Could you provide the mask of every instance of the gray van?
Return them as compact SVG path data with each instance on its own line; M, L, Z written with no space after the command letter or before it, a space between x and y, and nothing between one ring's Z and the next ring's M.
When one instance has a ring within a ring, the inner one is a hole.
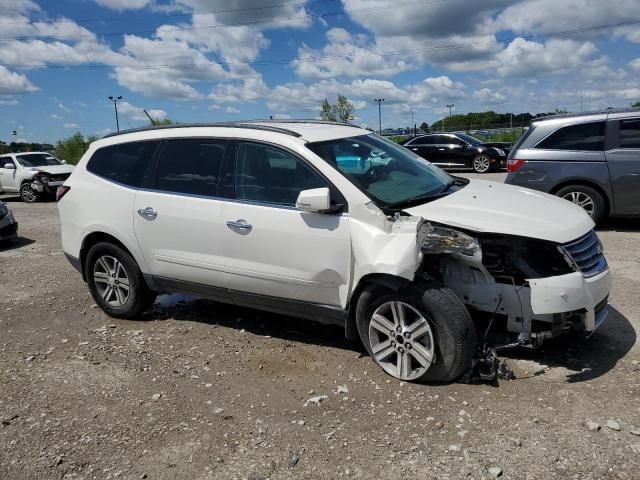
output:
M596 223L608 216L640 216L640 109L610 110L602 112L544 117L532 121L529 129L511 151L507 163L507 184L517 185L554 194L582 206L591 216Z

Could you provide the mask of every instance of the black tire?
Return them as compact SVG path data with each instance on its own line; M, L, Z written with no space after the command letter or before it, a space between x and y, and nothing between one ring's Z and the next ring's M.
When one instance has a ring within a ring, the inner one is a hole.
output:
M407 303L421 313L428 321L433 331L435 359L429 368L418 377L410 380L417 381L450 382L456 380L471 366L477 344L475 327L466 307L451 290L436 282L420 280L397 293L377 285L365 287L357 302L356 311L356 321L359 335L365 347L373 360L381 366L374 357L370 340L369 329L373 314L380 306L392 301L399 301ZM387 371L391 376L399 377Z
M92 246L87 253L85 264L85 274L89 289L97 305L110 316L117 318L128 319L136 317L143 312L151 307L157 295L149 289L137 264L130 254L118 246L107 242L101 242ZM100 288L96 284L94 274L97 262L106 257L115 259L121 264L129 283L128 296L121 306L117 306L110 303L100 294Z
M28 182L21 184L20 191L20 196L23 202L28 203L34 203L38 201L40 196L38 192L34 190Z
M471 167L475 173L482 174L491 172L493 170L494 160L489 154L485 153L480 153L473 158L471 162ZM482 168L480 165L482 159L486 159L486 162L482 162ZM486 163L486 168L484 167Z
M598 191L591 187L583 185L570 185L562 188L555 193L555 195L577 204L583 207L591 217L596 224L602 221L607 214L607 208L605 199L603 197ZM579 199L585 198L584 196L588 197L593 205L592 209L587 208L579 203Z

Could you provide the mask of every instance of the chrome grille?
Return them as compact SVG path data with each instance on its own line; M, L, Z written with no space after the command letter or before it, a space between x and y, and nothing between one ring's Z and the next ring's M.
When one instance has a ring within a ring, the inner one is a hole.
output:
M571 242L563 244L561 248L575 268L584 274L584 276L589 277L596 275L604 270L608 267L606 260L602 252L602 246L594 230L591 230L589 233Z

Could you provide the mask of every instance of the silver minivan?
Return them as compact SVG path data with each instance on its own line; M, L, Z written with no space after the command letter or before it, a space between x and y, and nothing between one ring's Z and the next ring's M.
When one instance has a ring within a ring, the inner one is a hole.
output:
M507 163L508 174L506 183L551 193L578 204L588 212L596 223L608 216L640 216L640 108L568 115L557 115L533 120L529 128L510 153Z

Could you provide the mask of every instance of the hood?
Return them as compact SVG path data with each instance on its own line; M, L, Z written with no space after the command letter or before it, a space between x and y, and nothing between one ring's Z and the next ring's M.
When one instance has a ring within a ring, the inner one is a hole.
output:
M34 167L30 167L26 170L33 171L41 171L46 172L53 175L69 173L73 172L74 166L65 164L60 165L50 166Z
M521 187L480 180L471 180L467 186L443 198L405 210L409 214L422 217L426 220L436 222L450 226L479 232L498 233L540 239L560 243L564 243L577 239L595 227L594 223L584 210L570 202L551 195Z

